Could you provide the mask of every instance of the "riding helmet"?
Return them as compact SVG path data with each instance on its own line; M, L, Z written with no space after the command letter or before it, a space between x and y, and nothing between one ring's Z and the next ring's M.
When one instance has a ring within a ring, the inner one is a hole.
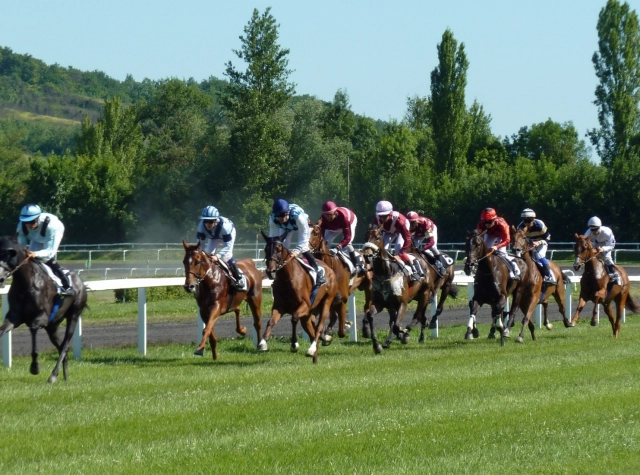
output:
M385 216L389 214L393 211L393 205L388 201L386 201L382 200L384 201L379 201L376 206L376 215L379 216Z
M211 220L218 219L220 216L218 209L213 206L207 206L203 209L201 217L202 220Z
M600 219L596 216L593 216L588 222L588 227L591 229L595 230L600 228L602 224Z
M288 202L283 199L278 199L276 200L275 200L272 207L272 211L275 216L281 215L287 213L289 210L289 206Z
M521 218L536 218L536 214L535 214L534 210L533 210L529 208L525 208L521 213Z
M42 211L40 207L36 204L28 204L23 207L20 212L19 221L24 222L30 222L35 220L41 215Z
M417 220L419 217L418 213L414 211L411 211L407 213L406 218L410 221Z
M497 216L497 215L496 211L492 208L485 208L481 213L481 220L485 221L489 220L494 220Z
M323 214L328 214L333 213L337 209L337 205L332 201L328 201L322 205L322 209L321 210Z

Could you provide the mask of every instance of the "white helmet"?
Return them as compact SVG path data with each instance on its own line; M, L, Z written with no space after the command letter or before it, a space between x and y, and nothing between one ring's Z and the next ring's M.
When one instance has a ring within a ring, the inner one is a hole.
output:
M521 218L536 218L536 214L535 213L532 209L528 208L525 208L521 213Z
M596 229L600 228L602 224L600 219L596 216L593 216L588 222L588 227L591 229Z
M393 207L391 203L388 201L379 201L376 206L376 215L379 216L385 216L389 214L393 211Z

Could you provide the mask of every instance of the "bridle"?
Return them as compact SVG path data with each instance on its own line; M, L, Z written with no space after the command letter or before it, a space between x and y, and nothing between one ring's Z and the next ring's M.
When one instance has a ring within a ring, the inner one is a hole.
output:
M469 245L468 254L469 254L466 265L473 269L478 267L478 263L492 255L492 252L488 252L483 256L479 258L472 261L470 259L473 248L472 244L472 240L479 240L486 234L486 230L481 232L473 235L469 237Z
M6 261L0 261L0 267L6 271L7 273L6 280L10 277L31 259L28 255L25 259L12 269L8 265Z
M196 281L195 284L197 286L208 276L212 276L212 268L210 264L209 267L203 275L202 270L204 264L204 260L208 260L207 256L203 251L198 249L198 250L194 252L201 256L202 258L199 262L197 266L193 266L200 269L200 272L197 273L191 270L187 271L187 275L193 275Z
M268 242L266 246L270 246L270 252L267 258L265 251L265 263L268 267L269 262L275 262L275 272L277 272L282 268L289 262L286 258L282 257L281 252L275 253L275 245L283 243L277 239L273 239Z
M318 234L318 243L317 247L312 245L310 239L309 243L310 251L314 254L326 255L331 256L335 255L330 252L326 252L322 250L322 244L326 242L321 234L319 226L313 224L311 233L317 232Z
M574 268L579 269L584 265L585 265L597 256L597 252L588 258L583 257L584 254L594 250L589 241L585 240L577 241L574 247L574 251L576 258ZM578 246L581 249L578 253Z

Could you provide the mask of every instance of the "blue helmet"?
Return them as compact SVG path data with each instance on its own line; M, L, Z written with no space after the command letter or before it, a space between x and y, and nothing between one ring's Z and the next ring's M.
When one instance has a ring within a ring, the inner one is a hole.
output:
M214 220L219 218L220 216L218 209L213 206L207 206L203 209L201 217L202 220Z
M35 220L41 215L42 211L40 207L36 204L30 204L24 206L21 210L19 218L19 221L24 222L30 222Z
M272 207L272 211L275 216L281 215L286 213L289 212L289 206L288 202L283 199L276 199Z

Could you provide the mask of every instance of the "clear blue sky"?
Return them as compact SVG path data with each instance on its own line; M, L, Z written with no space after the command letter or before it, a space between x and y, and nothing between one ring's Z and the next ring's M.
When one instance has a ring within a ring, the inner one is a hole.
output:
M597 111L593 103L596 80L591 58L597 47L596 19L606 0L538 0L533 2L486 0L437 1L401 0L325 0L321 1L263 0L184 0L126 1L46 0L3 0L0 12L0 45L45 61L84 70L100 70L121 81L129 73L137 80L173 77L201 80L213 75L222 79L226 61L243 66L231 50L240 48L239 38L255 7L261 12L269 5L280 26L280 46L290 49L289 63L298 94L310 94L329 101L340 87L348 91L353 111L377 119L403 119L407 97L430 94L430 73L437 64L437 46L446 28L450 28L458 41L464 43L470 64L468 72L467 105L477 99L492 117L492 133L502 136L515 134L519 128L550 119L559 122L572 121L581 136L597 125ZM630 0L631 9L640 10L640 0Z

